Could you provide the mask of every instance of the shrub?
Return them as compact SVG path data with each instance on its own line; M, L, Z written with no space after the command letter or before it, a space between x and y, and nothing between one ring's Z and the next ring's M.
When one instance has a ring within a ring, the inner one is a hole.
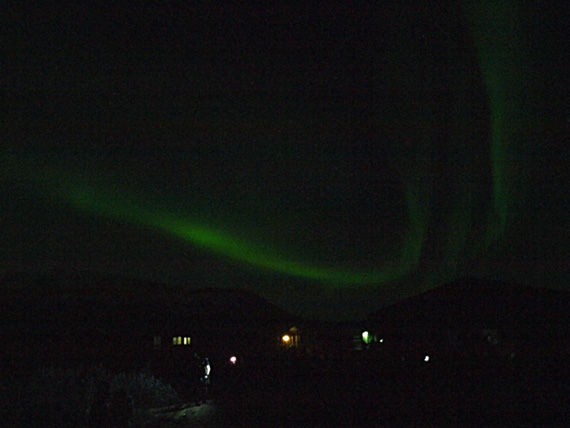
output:
M166 406L180 403L180 396L174 388L153 376L142 373L114 373L102 366L66 368L52 365L29 370L25 375L4 375L1 384L0 394L4 397L0 400L0 413L9 425L28 426L69 426L78 427L87 426L89 415L98 385L105 381L110 385L110 396L117 390L125 389L134 410Z
M170 385L151 375L140 373L119 373L114 376L111 382L111 390L113 391L122 388L126 390L133 403L134 409L140 409L161 407L180 403L181 399L177 391Z

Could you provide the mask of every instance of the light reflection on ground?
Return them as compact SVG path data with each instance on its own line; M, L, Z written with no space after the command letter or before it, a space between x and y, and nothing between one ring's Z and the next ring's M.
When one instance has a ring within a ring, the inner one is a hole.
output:
M162 427L167 428L172 427L183 428L187 428L191 427L196 428L204 427L213 428L230 428L232 425L226 418L220 408L211 400L206 401L208 402L198 405L191 403L187 403L179 405L155 409L151 409L146 413L145 418L147 422L144 425L145 428L155 428Z

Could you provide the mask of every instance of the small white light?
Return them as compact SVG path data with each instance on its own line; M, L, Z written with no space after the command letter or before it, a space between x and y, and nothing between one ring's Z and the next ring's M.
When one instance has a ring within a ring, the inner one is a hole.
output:
M229 360L231 364L236 364L237 360L236 356L231 356Z
M427 362L430 360L429 354L428 356L427 354L424 358L424 361Z
M380 341L378 342L383 343L384 341L384 339L382 338L378 340Z

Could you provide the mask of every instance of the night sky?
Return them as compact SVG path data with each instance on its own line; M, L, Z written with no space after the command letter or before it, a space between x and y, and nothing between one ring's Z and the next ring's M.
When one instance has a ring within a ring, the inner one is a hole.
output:
M567 99L569 62L565 11L513 0L349 2L243 1L165 2L90 2L40 8L21 4L4 10L0 27L2 111L0 157L0 274L87 270L174 283L184 287L220 286L250 289L296 314L325 319L356 319L381 306L467 274L544 286L567 287L569 237L566 134L570 125Z

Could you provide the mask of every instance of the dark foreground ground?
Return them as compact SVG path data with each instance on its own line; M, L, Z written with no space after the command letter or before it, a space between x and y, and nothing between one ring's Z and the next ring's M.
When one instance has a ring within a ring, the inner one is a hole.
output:
M290 358L275 360L252 360L233 366L213 365L211 391L206 401L199 400L193 388L183 388L185 382L174 384L182 394L175 394L169 383L149 377L101 374L125 386L135 383L139 386L129 391L139 391L132 428L190 428L293 428L412 427L570 427L570 385L566 363L542 360L526 361L508 360L491 364L429 360L386 365L373 358L363 358L362 354L341 359ZM2 378L0 403L3 410L0 425L15 428L89 426L88 419L79 414L87 407L79 397L93 397L84 389L94 382L83 382L73 369L68 372L51 369L40 378L29 373L25 384L20 381L11 390ZM32 397L33 402L21 403L24 397ZM14 413L14 409L24 410L26 414Z
M233 427L434 427L484 427L568 426L570 422L570 390L563 375L529 365L522 366L513 362L486 366L465 364L457 365L432 361L387 368L367 361L336 361L300 360L284 364L237 368L232 382L217 392L215 402Z

